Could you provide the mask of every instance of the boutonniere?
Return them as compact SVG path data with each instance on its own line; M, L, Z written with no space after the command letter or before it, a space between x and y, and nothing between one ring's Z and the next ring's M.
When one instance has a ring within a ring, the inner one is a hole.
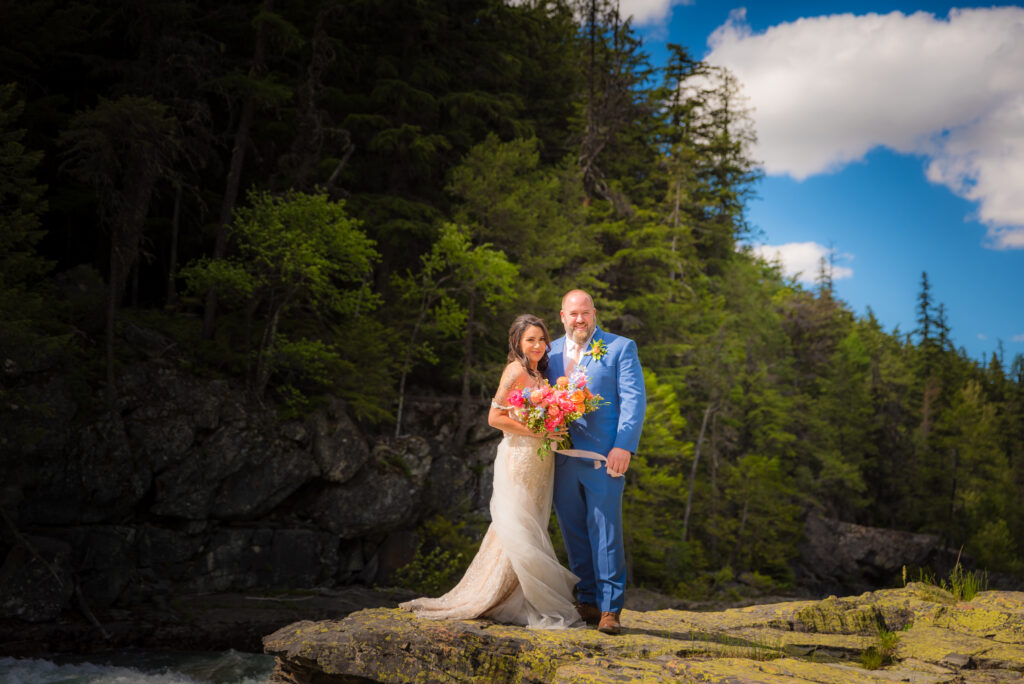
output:
M586 353L592 356L595 361L599 361L608 351L607 345L603 340L599 339L593 341L590 348Z

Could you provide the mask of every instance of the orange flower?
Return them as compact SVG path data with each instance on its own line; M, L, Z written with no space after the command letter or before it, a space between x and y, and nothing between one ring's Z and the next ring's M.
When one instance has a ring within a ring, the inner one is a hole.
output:
M583 390L577 390L570 395L571 401L576 404L584 402L587 397Z
M556 381L556 387L566 387L568 384L568 378L565 376L559 376Z

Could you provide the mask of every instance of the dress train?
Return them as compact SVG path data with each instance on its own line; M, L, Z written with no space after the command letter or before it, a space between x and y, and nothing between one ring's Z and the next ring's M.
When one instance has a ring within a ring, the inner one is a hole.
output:
M487 617L499 622L524 625L534 628L551 629L570 627L580 622L571 594L579 578L557 562L547 529L551 513L554 466L553 454L542 460L537 452L541 438L507 434L498 446L494 469L494 484L490 507L492 521L477 553L460 582L448 593L438 598L419 598L399 605L421 617L432 619L467 619Z

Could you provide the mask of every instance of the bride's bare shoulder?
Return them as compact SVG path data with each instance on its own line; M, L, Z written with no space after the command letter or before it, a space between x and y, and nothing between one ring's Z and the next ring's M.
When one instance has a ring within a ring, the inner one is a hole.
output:
M517 385L525 386L529 379L529 375L520 363L516 362L511 362L505 368L502 374L500 386L504 389L511 389Z

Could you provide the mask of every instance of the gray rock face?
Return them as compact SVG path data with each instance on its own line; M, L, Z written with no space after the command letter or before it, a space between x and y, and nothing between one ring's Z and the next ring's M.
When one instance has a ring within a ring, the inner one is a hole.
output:
M421 436L404 436L396 438L387 437L379 440L374 447L372 455L375 462L379 465L388 467L402 473L417 487L423 486L429 473L433 455L429 443Z
M344 401L336 398L305 419L281 422L270 409L249 402L242 387L190 375L161 354L124 368L115 410L88 417L79 413L66 388L55 380L36 392L58 407L59 426L41 422L34 459L1 461L2 503L21 527L43 525L71 551L67 561L90 605L96 609L192 592L244 591L259 587L302 587L386 581L409 558L414 546L412 529L429 514L486 509L490 496L490 470L500 433L486 425L484 407L470 433L467 453L451 454L444 445L454 432L452 402L441 398L412 400L409 426L416 434L367 440L347 415ZM132 328L132 342L140 349L165 349L170 343L156 334Z
M266 515L304 484L314 478L318 471L310 453L287 443L276 441L271 443L260 453L252 453L245 467L224 478L214 498L210 512L211 517L221 520L249 520L258 519Z
M319 468L321 477L329 482L343 483L349 480L370 458L370 449L360 435L358 430L346 413L344 403L339 399L332 399L325 410L317 413L309 421L309 432L312 445L312 454Z
M418 486L395 464L387 462L376 462L362 470L358 476L342 485L329 484L310 496L302 507L305 515L320 527L334 533L342 539L352 539L395 529L415 519L422 488Z
M316 530L257 528L213 528L191 535L151 527L140 544L137 586L127 588L135 599L145 599L147 589L158 594L199 593L246 590L255 587L309 587L331 582L338 560L338 540L334 535Z
M48 538L29 536L25 540L32 546L32 550L21 544L12 547L0 568L0 617L15 617L28 622L46 622L56 618L72 596L74 588L71 566L71 548L68 544Z
M21 530L44 525L59 542L61 567L74 572L91 607L98 608L187 591L202 592L268 587L303 587L375 579L378 548L388 530L412 529L427 512L422 505L434 466L434 443L417 436L382 440L371 447L347 414L344 401L335 398L307 418L282 422L272 409L249 402L243 386L196 377L162 354L170 343L155 333L132 328L132 343L153 358L126 366L118 380L119 393L114 410L91 414L77 407L68 388L56 377L25 387L23 394L37 397L30 423L11 411L0 412L0 425L28 426L16 441L8 438L0 464L0 503ZM30 591L31 564L13 551L3 580L23 588L24 606L11 604L5 614L50 615L66 601ZM472 476L460 471L450 485L475 489Z
M118 413L107 413L80 434L76 448L71 453L68 463L78 469L79 486L84 493L84 499L74 520L81 522L99 522L105 520L121 518L130 513L146 492L152 473L151 465L142 454L131 449L123 420Z
M61 537L73 550L72 560L82 592L88 597L92 608L106 607L112 605L126 588L136 577L138 534L137 528L123 525L115 526L96 525L69 528Z
M21 489L33 492L25 500L20 510L21 516L30 522L49 526L99 522L128 515L145 494L151 473L147 463L130 449L123 421L117 413L106 413L82 429L73 442L56 453L38 454L31 473L19 477Z
M833 594L866 591L875 586L891 584L898 580L903 566L910 568L930 566L951 567L955 561L956 551L942 548L937 536L870 527L809 515L805 523L804 536L797 573L803 585Z
M474 447L470 453L470 461L477 472L477 486L472 493L473 499L472 509L484 512L489 516L489 504L493 489L493 480L494 476L493 467L497 449L500 439L493 439L488 442L484 442Z
M64 383L56 377L46 377L37 384L19 387L14 394L15 401L9 403L0 410L0 453L19 454L34 461L33 466L38 466L39 459L60 451L72 434L72 422L79 410ZM10 475L14 477L15 471L11 468ZM15 463L8 463L7 467L12 467Z

